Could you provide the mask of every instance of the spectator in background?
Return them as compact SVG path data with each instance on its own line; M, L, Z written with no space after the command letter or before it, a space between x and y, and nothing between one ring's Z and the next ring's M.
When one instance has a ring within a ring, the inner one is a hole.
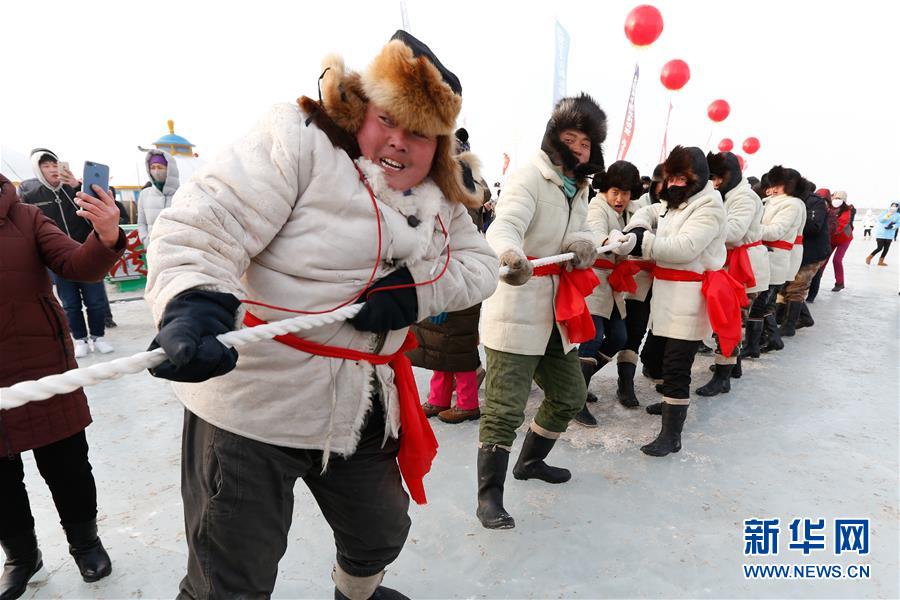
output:
M145 248L149 247L153 226L161 211L170 206L174 195L180 185L178 168L175 159L164 151L152 149L148 151L145 157L145 162L152 185L141 190L138 200L138 210L137 221L139 236Z
M864 238L871 238L872 229L876 226L876 222L874 214L872 210L868 209L864 218L863 224L864 230Z
M37 184L28 184L22 196L23 202L36 206L70 237L78 243L83 243L94 230L90 221L78 214L79 209L74 196L80 189L80 184L68 169L61 168L56 154L45 148L39 148L32 151L31 158ZM113 346L104 339L106 315L110 312L103 281L91 283L68 280L61 274L55 274L55 283L69 323L69 327L74 338L74 354L76 358L86 357L91 350L106 354L114 351ZM86 308L87 323L83 312Z
M900 203L894 201L885 213L877 220L876 239L876 248L866 259L866 264L870 264L873 257L881 251L881 255L878 262L878 266L887 266L885 259L890 247L891 243L895 239L897 230L900 223L900 214L898 214L898 207L900 207Z

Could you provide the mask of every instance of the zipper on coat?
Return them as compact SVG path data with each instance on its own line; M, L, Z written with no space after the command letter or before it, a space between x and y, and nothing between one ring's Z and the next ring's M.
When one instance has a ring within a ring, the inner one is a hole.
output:
M59 195L59 191L54 191L55 199L58 209L60 213L61 217L67 236L71 238L71 234L68 226L64 211L62 205L62 201Z

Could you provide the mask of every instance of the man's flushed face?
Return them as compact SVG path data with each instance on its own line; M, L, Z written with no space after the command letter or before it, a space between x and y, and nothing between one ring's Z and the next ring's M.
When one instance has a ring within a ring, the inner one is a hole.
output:
M765 192L767 197L785 194L783 185L779 185L777 186L771 186L766 188Z
M686 175L674 175L667 178L667 184L669 187L676 186L686 186L688 182Z
M610 187L605 194L606 200L609 206L620 215L625 210L631 198L631 190L624 190L614 187Z
M364 121L356 137L363 156L381 167L385 175L386 181L392 189L403 191L413 188L424 180L431 170L437 145L436 138L407 130L402 127L386 112L370 102L367 109Z
M714 185L714 189L718 189L723 182L725 178L714 175L711 179Z
M39 167L44 178L50 186L55 187L60 184L60 176L58 164L57 162L51 160L40 163Z
M591 148L591 141L589 137L580 131L573 129L568 129L560 132L560 139L576 157L579 165L585 164L590 160Z

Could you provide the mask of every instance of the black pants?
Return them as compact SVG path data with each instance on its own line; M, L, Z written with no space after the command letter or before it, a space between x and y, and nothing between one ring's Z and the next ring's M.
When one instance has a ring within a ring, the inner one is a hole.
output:
M868 256L874 257L880 250L881 254L880 260L883 261L886 256L891 245L893 240L887 239L876 238L876 249Z
M692 341L656 336L651 332L648 336L641 355L642 362L647 366L650 373L654 375L659 374L663 380L662 389L663 395L668 398L685 400L690 399L691 370L695 355L701 343L700 341Z
M396 458L400 442L391 438L381 447L384 434L384 410L376 398L354 455L346 459L332 454L324 476L322 472L322 452L281 447L252 440L218 428L185 410L182 449L182 491L189 556L187 574L181 583L179 598L205 598L238 597L268 598L274 588L279 562L286 549L294 505L293 487L298 478L303 478L334 533L338 565L351 576L365 577L377 574L397 558L405 542L411 522L408 516L409 499L403 488Z
M50 489L61 523L82 523L97 518L96 487L88 457L88 446L84 432L75 435L57 442L33 450L38 470ZM23 462L19 453L10 458L5 456L0 459L0 539L6 539L31 531L35 525L24 481Z
M625 300L626 310L626 318L624 319L627 333L627 341L622 349L626 350L630 350L637 353L643 338L646 332L650 314L650 303L651 295L649 292L645 302L629 299Z

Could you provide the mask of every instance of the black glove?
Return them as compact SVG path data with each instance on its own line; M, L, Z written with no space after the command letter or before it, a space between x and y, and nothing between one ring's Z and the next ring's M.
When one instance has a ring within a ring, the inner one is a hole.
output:
M641 257L642 255L642 246L643 236L646 231L648 231L644 228L638 227L630 230L628 233L633 233L636 237L636 243L634 247L629 254L632 256Z
M180 382L200 382L225 374L234 369L239 354L236 349L227 347L214 337L234 329L236 311L240 305L239 300L230 294L192 289L184 292L172 299L166 307L160 325L160 330L147 350L163 347L168 357L167 361L149 370L153 376Z
M401 285L413 285L414 281L408 269L403 267L378 280L368 288L359 301L365 303L362 309L350 321L357 330L379 333L391 330L400 330L418 321L418 305L416 291L414 287L383 291L372 291L385 287Z

